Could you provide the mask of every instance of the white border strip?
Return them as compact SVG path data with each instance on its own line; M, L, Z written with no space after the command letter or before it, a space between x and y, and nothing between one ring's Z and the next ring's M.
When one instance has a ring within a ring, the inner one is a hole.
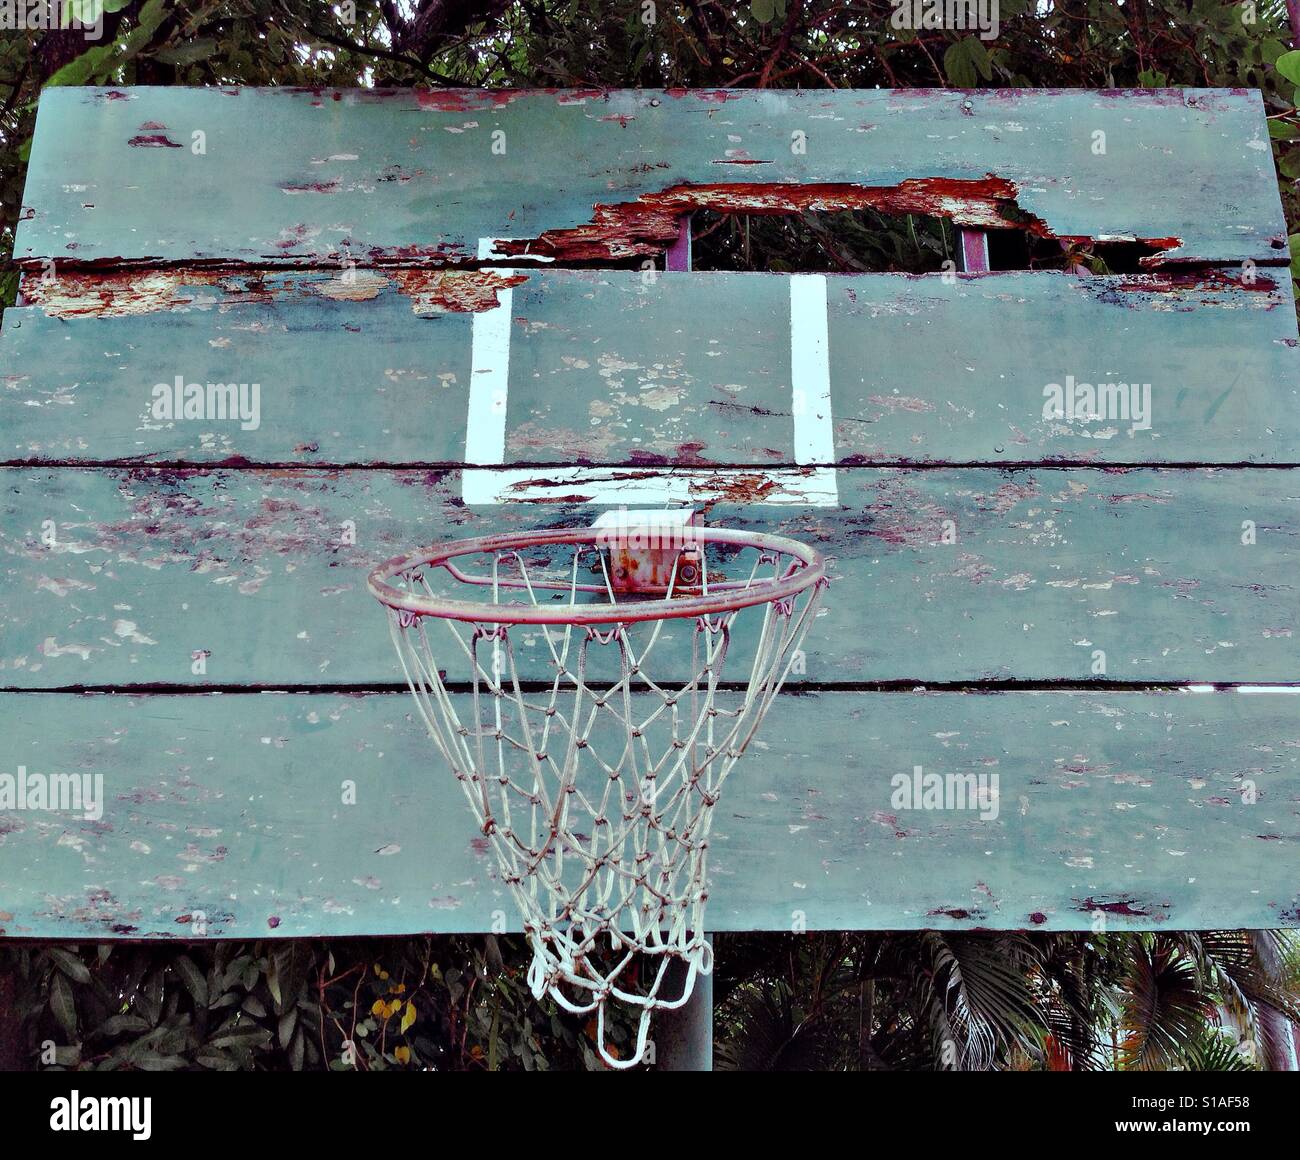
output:
M477 465L463 470L462 497L466 504L489 505L524 502L577 502L609 506L630 505L669 506L715 498L725 502L741 477L751 474L768 486L759 499L743 504L839 506L837 471L830 465L835 459L829 371L827 281L823 274L790 276L791 373L794 459L800 468L706 469L572 467L503 469L488 466L505 462L512 290L498 290L498 306L473 315L470 387L466 429L465 463ZM494 237L479 240L478 257L483 260L499 257Z
M839 506L836 475L833 468L801 469L797 468L705 469L618 467L567 467L543 468L466 469L463 496L467 504L546 503L582 503L600 506L664 506L711 501L726 503L730 497L741 506L770 505ZM751 478L761 499L743 498Z
M795 462L808 465L829 464L835 460L831 405L828 335L828 306L827 281L824 274L790 276L791 380Z
M474 313L472 320L471 368L466 428L465 462L471 464L503 464L505 456L510 344L513 290L507 287L498 290L498 305L488 310ZM496 472L465 470L463 477L463 498L466 503L481 504L500 503L491 480ZM495 239L479 239L478 257L483 260L495 256Z

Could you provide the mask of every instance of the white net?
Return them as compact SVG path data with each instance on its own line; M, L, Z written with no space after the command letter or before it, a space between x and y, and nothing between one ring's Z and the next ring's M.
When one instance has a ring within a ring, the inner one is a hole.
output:
M566 1011L595 1014L597 1048L610 1067L631 1067L643 1059L652 1012L685 1004L699 974L712 971L711 948L705 936L706 860L712 811L727 778L785 679L820 599L820 581L790 597L687 619L671 619L672 584L664 595L664 619L590 626L454 620L389 608L390 630L420 716L462 788L521 913L533 953L528 982L535 997L549 993ZM492 553L488 584L493 603L522 594L534 607L556 600L557 583L533 578L533 569L555 570L555 549L531 561L518 551ZM755 551L738 589L790 574L791 562L782 552ZM613 1000L633 1008L634 1042L626 1053L610 1043L605 1008ZM567 601L577 602L584 556L604 557L589 545L571 545ZM394 578L406 591L434 595L421 567ZM739 679L724 683L724 666L741 664ZM655 667L678 674L672 681L654 679Z

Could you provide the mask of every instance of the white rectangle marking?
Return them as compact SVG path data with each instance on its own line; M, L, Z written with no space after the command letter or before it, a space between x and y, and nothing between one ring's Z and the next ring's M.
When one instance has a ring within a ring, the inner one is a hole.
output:
M707 469L564 467L552 469L490 467L505 464L512 293L508 288L498 291L498 307L474 314L472 328L471 375L467 420L462 495L466 504L492 505L516 502L580 502L603 506L687 504L710 498L724 502L734 489L739 503L826 507L839 505L837 472L830 465L835 459L829 373L827 287L825 275L795 275L790 278L792 403L794 460L800 468ZM495 238L479 240L478 255L483 261L498 257ZM740 482L748 475L761 479L758 489ZM757 492L757 499L740 499Z
M465 462L469 464L502 464L505 459L512 291L509 287L498 290L498 305L491 309L475 313L472 320L471 367L466 433ZM470 494L472 472L466 471L464 499L468 503L491 503L500 501L484 497L486 493ZM482 260L494 255L496 239L484 238L479 241L478 255Z
M829 366L827 280L824 274L790 276L791 381L793 393L794 451L796 463L808 465L829 464L835 461Z

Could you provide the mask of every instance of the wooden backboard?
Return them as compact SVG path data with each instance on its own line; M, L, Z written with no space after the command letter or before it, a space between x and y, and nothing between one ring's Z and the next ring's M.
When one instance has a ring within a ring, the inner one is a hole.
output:
M834 579L797 671L729 784L713 825L711 923L716 930L958 927L1070 929L1300 926L1300 729L1293 694L1300 648L1297 330L1282 218L1260 100L1247 92L362 92L55 88L42 98L18 245L24 299L3 318L0 717L9 775L103 775L102 817L0 806L0 924L7 934L73 938L186 936L200 914L210 935L261 936L487 930L512 907L458 794L414 720L366 569L410 545L501 530L586 524L609 507L693 504L712 522L793 534L832 556ZM861 207L945 217L974 237L997 229L1141 250L1139 269L1101 276L1030 269L915 276L652 271L692 211L783 212ZM997 810L909 808L900 787L928 774L997 776ZM242 384L256 416L167 413L175 383ZM1050 386L1112 384L1133 414L1049 414Z

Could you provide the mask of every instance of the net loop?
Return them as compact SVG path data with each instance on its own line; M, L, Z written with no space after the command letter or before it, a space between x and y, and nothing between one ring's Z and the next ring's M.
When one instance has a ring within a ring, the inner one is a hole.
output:
M588 533L561 531L453 545L441 553L390 562L371 575L371 590L388 606L390 631L420 719L457 780L520 914L533 954L527 977L531 993L575 1014L596 1014L596 1050L611 1068L629 1068L644 1059L653 1012L680 1008L714 964L704 925L710 824L724 784L777 695L820 602L824 564L812 549L775 537L705 528L700 535L715 556L700 568L700 589L674 593L675 567L667 591L655 600L617 600L602 554L600 584L587 583L582 558L599 549ZM428 574L476 586L491 599L474 603L433 596ZM623 1049L611 1041L613 1005L628 1009L631 1040ZM472 553L487 559L486 567L471 573L459 561Z

